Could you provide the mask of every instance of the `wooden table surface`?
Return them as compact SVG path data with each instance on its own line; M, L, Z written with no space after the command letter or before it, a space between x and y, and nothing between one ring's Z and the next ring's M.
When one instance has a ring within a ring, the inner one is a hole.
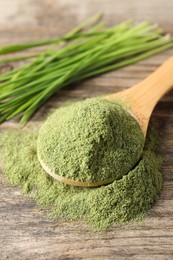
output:
M6 183L3 174L0 174L0 259L61 259L65 260L78 259L173 259L173 91L170 91L159 103L153 113L152 120L157 124L162 136L160 147L161 151L165 158L163 170L164 186L160 198L147 217L138 226L132 225L123 227L116 225L101 233L94 232L83 222L62 223L50 221L43 209L37 207L34 201L21 195L20 189L12 187ZM105 14L105 19L111 25L131 17L137 21L148 20L154 23L158 23L169 33L173 33L173 0L167 0L123 0L119 1L115 0L86 0L82 1L78 0L0 0L0 45L24 42L39 39L45 39L62 34L96 12L101 12ZM78 99L110 93L130 87L150 74L160 64L173 54L172 49L134 65L95 78L65 89L52 98L35 116L32 120L39 121L48 109L59 106L69 99ZM0 66L1 72L5 69Z

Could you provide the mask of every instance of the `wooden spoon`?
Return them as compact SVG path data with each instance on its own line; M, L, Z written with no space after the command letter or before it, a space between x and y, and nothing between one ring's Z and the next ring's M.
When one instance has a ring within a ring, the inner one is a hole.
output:
M113 101L117 101L122 103L132 116L132 117L136 119L140 126L144 136L146 136L149 120L152 112L155 106L159 100L173 85L173 58L170 58L153 73L147 78L143 81L129 89L113 94L103 97L106 99ZM110 183L114 181L114 179L110 180L106 180L99 182L90 183L77 181L59 176L51 171L43 161L39 158L38 158L42 166L47 173L57 180L62 182L73 186L88 187L95 187Z

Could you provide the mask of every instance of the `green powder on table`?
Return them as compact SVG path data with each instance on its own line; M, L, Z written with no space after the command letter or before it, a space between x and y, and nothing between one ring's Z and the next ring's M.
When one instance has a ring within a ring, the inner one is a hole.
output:
M91 183L107 180L111 180L120 179L123 175L127 174L132 167L137 163L141 156L144 144L144 138L140 128L137 122L120 104L99 98L91 98L84 101L75 103L70 106L64 107L54 112L42 126L39 133L38 142L38 155L40 160L44 163L51 173L76 181Z
M95 188L82 188L70 186L59 182L48 175L41 167L37 157L37 145L38 133L32 133L22 130L12 131L2 134L1 140L3 163L3 170L10 183L14 185L18 185L22 188L23 192L29 194L36 199L39 205L49 208L51 214L55 217L63 217L69 220L75 220L84 219L95 228L104 229L115 223L127 223L130 221L135 221L140 219L146 214L158 197L160 191L161 191L163 182L160 170L162 161L156 151L157 141L156 135L150 128L147 138L145 146L141 157L133 168L119 179L108 185Z

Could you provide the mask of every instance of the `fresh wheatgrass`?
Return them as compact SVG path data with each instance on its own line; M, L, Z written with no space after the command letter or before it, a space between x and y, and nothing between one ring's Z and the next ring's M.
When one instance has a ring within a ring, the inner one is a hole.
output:
M0 60L2 64L10 61L14 61L31 59L25 65L16 68L4 74L0 75L0 123L10 119L18 115L22 116L20 123L23 124L27 122L38 108L48 100L58 90L71 84L87 78L132 64L164 50L173 47L172 40L168 35L164 36L161 29L157 27L144 22L137 24L127 21L112 27L106 28L103 22L98 21L99 16L95 15L60 38L9 46L0 47L0 54L6 54L25 50L31 48L46 45L46 50L33 55L23 55L12 58L4 58L4 55Z

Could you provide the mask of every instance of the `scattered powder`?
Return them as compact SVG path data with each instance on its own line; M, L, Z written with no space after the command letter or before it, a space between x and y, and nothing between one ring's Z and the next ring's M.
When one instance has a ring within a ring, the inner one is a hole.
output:
M144 138L140 128L136 121L120 104L99 98L91 98L84 101L75 103L69 106L58 109L52 114L42 126L39 133L38 142L38 153L39 157L50 170L52 172L60 176L77 181L88 182L92 183L111 179L115 180L119 179L124 175L128 173L140 158L143 150L144 142Z
M10 183L14 185L20 186L25 194L29 194L43 207L50 209L50 214L55 217L62 217L69 220L75 220L84 219L93 227L99 229L104 229L115 223L127 223L130 221L136 221L142 218L152 206L158 197L159 192L161 191L163 182L160 170L162 161L156 150L157 144L157 135L150 127L147 137L144 149L140 159L131 171L122 177L123 173L119 173L122 178L108 185L96 188L82 188L70 186L59 182L48 175L42 168L37 158L37 143L38 133L33 133L23 130L9 131L1 134L0 144L1 146L1 156L3 159L3 165L2 169ZM108 127L108 122L105 122L102 128L96 128L101 126L102 116L99 120L96 115L96 127L95 132L100 131L101 135L93 133L96 139L102 136L105 141L105 145L115 139L112 129ZM115 109L113 104L103 103L103 106L96 105L97 109L99 107L101 115L107 114L113 127L117 127L113 122L114 118L119 125L119 120L110 113ZM49 124L49 120L53 120L54 116L61 115L65 126L69 125L66 121L68 116L64 114L68 112L62 108L49 118L44 127ZM79 102L73 109L67 111L76 119L80 113L77 108L81 107ZM99 146L99 141L91 145L91 152L94 146L99 154L98 144ZM72 134L72 128L63 130L67 135ZM83 127L81 132L83 138L88 134ZM83 114L87 119L90 112L87 109ZM135 124L133 119L127 126L129 132L131 125ZM104 106L109 107L109 112L104 111ZM94 119L92 119L90 127L94 127ZM131 154L137 154L134 146ZM122 138L123 132L120 128L120 138ZM121 114L121 112L116 105L116 111ZM53 129L50 129L50 136L53 135ZM95 165L97 172L99 174L99 168ZM86 170L86 164L81 168ZM127 120L126 115L122 121ZM44 133L44 128L39 131ZM57 142L57 138L55 138L55 143ZM88 101L84 104L87 106ZM103 130L106 125L107 129ZM58 125L55 120L56 127ZM63 138L63 134L59 137ZM82 142L82 138L78 143ZM69 118L69 123L72 121ZM114 162L112 157L112 164ZM77 115L75 118L75 112Z

